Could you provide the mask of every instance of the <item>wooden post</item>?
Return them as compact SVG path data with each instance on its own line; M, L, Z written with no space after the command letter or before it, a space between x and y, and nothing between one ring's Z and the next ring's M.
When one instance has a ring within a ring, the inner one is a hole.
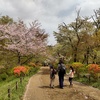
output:
M90 75L88 76L89 82L90 84Z
M18 82L16 80L16 91L18 88Z
M11 90L9 86L8 91L8 97L10 100L11 96Z

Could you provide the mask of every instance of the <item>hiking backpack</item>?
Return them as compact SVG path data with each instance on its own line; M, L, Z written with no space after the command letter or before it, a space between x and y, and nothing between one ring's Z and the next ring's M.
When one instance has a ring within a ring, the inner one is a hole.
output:
M59 72L65 74L66 72L65 67L60 64L60 68Z

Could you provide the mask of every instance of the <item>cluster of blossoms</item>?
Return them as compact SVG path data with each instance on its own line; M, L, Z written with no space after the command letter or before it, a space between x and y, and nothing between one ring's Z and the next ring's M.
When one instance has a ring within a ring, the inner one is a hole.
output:
M19 66L21 63L21 56L27 56L31 55L31 59L33 55L40 55L45 56L46 54L47 38L48 36L44 29L42 29L40 23L39 24L37 20L36 20L29 25L29 27L27 27L26 23L25 25L23 21L19 20L18 22L9 23L5 25L1 25L0 23L0 41L2 41L7 40L4 43L4 45L0 44L0 48L1 47L10 51L15 51L13 52L17 55L18 61ZM27 59L29 59L28 57Z
M13 70L15 75L21 76L22 73L25 75L27 72L28 74L29 68L22 66L17 66L16 68L15 66Z

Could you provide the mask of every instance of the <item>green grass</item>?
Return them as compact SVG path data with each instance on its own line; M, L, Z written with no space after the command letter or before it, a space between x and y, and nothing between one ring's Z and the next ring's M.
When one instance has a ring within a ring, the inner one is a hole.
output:
M32 69L29 76L25 76L23 80L22 78L22 85L20 82L20 78L16 78L15 76L10 76L7 80L3 81L0 82L0 100L8 100L8 89L10 86L11 92L11 99L9 100L22 100L23 95L25 91L25 88L28 82L30 77L38 71L38 68L34 68L33 71ZM16 91L16 82L18 82L18 88Z
M75 77L74 80L82 83L87 85L92 86L96 88L100 89L100 80L98 80L98 81L93 79L92 77L89 83L89 79L85 77L81 77L79 78Z

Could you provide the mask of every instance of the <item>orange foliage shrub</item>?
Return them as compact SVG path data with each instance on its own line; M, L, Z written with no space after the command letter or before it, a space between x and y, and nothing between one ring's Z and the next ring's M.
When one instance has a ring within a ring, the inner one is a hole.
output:
M99 77L100 73L100 66L97 64L89 64L88 67L88 72L93 76L97 78Z
M96 64L89 64L88 67L88 71L91 73L100 73L100 66Z
M21 74L25 74L24 75L28 72L29 69L27 67L23 66L16 66L18 67L14 67L13 71L15 75L21 76Z

